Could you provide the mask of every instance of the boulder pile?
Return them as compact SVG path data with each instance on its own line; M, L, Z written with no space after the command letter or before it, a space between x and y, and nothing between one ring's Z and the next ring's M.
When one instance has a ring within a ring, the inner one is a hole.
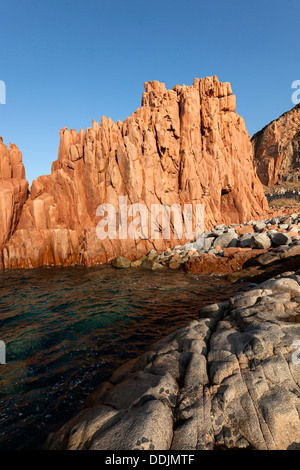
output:
M165 266L175 270L183 267L186 271L205 274L225 274L240 270L250 260L256 259L261 266L268 266L283 258L300 255L300 216L296 213L289 215L281 215L260 221L250 221L241 225L237 224L232 224L227 227L224 223L204 232L202 237L198 238L195 242L176 246L172 249L168 249L159 254L154 250L134 261L124 261L125 257L119 257L113 260L112 265L118 268L130 267L142 267L154 270L161 269Z

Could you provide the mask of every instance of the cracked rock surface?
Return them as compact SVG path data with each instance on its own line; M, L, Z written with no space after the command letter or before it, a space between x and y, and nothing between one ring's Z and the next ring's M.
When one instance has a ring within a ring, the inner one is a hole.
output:
M274 450L281 449L300 449L300 353L296 348L300 338L300 271L282 274L233 297L229 301L208 305L201 310L199 319L174 332L155 344L140 358L129 361L114 373L109 382L104 383L95 393L92 406L84 410L55 433L49 436L45 445L45 449L174 450L246 449Z
M192 238L181 235L158 238L151 235L150 211L153 204L172 206L190 204L196 209L196 204L203 204L205 208L205 221L207 228L219 223L242 223L247 220L263 217L268 205L262 186L253 167L253 153L249 135L243 118L236 113L236 99L228 82L222 83L215 76L195 80L191 86L176 86L171 90L166 89L165 84L154 81L146 83L141 106L123 122L102 118L100 123L93 121L93 126L78 132L64 128L60 132L60 142L57 159L52 164L51 174L38 177L32 184L31 193L18 216L15 232L2 240L0 227L0 268L10 269L60 265L66 266L78 264L90 266L108 262L121 255L132 261L146 254L153 248L160 252L173 245L189 242ZM147 236L135 238L125 234L112 238L97 234L97 226L102 216L103 204L110 204L114 213L112 225L119 232L119 217L122 211L127 214L127 205L118 197L127 198L128 208L132 204L143 204L149 216L143 232L148 228ZM156 231L160 222L153 215Z

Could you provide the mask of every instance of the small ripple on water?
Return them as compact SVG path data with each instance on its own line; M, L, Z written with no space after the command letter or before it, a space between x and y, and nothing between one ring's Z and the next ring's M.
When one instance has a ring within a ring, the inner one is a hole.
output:
M0 339L5 341L7 346L7 365L1 365L0 390L0 449L37 448L48 434L79 411L90 393L102 382L108 379L114 370L127 360L136 357L154 342L170 332L196 318L202 305L224 299L238 289L224 281L222 277L193 275L180 272L165 271L157 273L141 269L117 271L107 265L96 268L58 268L23 271L5 271L1 273L0 298Z

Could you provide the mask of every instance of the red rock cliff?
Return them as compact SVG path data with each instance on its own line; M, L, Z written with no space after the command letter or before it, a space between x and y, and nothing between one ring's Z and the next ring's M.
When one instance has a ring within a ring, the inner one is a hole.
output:
M28 195L28 184L25 178L25 170L22 161L22 154L14 144L10 144L9 151L5 145L4 145L2 137L0 137L0 247L7 241L13 233L20 218L22 207L26 200Z
M99 240L96 234L96 226L100 219L96 214L97 207L104 202L118 206L118 196L127 195L129 204L139 202L150 208L151 204L200 203L205 204L205 222L207 227L220 223L242 222L261 216L267 207L262 187L253 168L251 143L243 119L235 112L236 102L229 83L220 83L216 77L195 80L192 86L176 86L171 90L166 90L165 85L156 81L146 83L140 108L123 122L114 123L111 119L102 118L100 125L93 120L93 127L79 132L65 128L60 131L61 139L57 159L52 166L52 174L33 181L31 195L24 206L15 234L2 246L0 259L3 267L31 267L60 264L67 265L77 263L91 265L110 260L120 254L133 259L147 252L153 247L160 250L171 244L166 240Z
M272 186L279 182L288 181L297 183L300 182L300 106L298 105L291 110L285 113L276 120L272 122L259 132L253 136L252 140L255 160L254 160L258 175L262 183L267 186Z

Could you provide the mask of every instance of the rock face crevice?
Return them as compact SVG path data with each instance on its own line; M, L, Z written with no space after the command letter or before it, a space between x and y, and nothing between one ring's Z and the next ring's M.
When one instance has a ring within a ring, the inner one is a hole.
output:
M280 275L259 285L247 292L236 295L228 301L210 305L201 310L200 318L153 345L149 351L139 358L128 362L114 373L109 382L103 384L95 394L90 408L83 411L55 433L50 435L45 445L46 449L155 450L265 449L300 449L300 357L295 348L300 335L300 271Z
M300 183L300 105L297 105L291 110L285 113L276 120L273 121L258 133L253 136L252 141L254 153L254 162L259 177L262 183L267 186L272 186L278 183L287 182Z
M253 168L252 148L244 121L236 112L235 98L228 83L220 83L216 77L208 77L200 80L196 78L192 86L176 86L171 90L166 90L165 85L155 81L146 83L141 107L123 122L114 123L111 119L102 118L100 125L94 120L92 127L78 132L65 128L60 131L60 143L57 160L52 164L52 174L33 181L31 194L23 208L14 234L0 247L0 266L8 268L79 264L90 266L108 261L120 255L134 260L154 248L160 251L171 245L176 246L180 240L125 239L101 240L96 236L96 227L101 218L96 215L98 206L104 203L111 204L116 208L118 218L119 196L127 196L129 204L139 203L145 205L149 211L152 204L181 204L205 204L205 227L210 227L220 222L229 223L242 223L248 220L259 218L268 207L261 184Z

